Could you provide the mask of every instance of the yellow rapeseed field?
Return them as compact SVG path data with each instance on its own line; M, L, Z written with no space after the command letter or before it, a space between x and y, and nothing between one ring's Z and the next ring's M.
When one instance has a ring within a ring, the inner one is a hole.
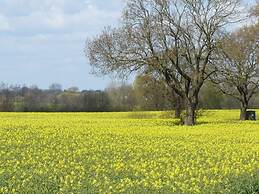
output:
M244 122L238 121L238 110L206 111L198 121L199 125L192 127L179 126L176 120L170 118L170 114L165 112L109 113L0 113L0 193L108 193L207 193L259 193L259 121L250 121Z

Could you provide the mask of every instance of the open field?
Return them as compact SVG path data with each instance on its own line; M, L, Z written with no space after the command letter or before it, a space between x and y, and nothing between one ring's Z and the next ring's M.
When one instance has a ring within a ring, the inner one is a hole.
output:
M239 113L237 110L229 111L224 111L207 111L199 120L199 125L194 127L176 126L177 121L169 118L169 113L161 112L133 113L1 113L0 132L0 193L159 193L209 193L250 193L259 193L259 121L253 122L238 122Z

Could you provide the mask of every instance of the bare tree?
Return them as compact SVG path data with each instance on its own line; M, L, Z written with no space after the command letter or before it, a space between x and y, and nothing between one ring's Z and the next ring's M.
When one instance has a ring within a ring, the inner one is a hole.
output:
M91 64L98 73L106 74L114 72L121 74L134 71L152 71L161 77L168 86L185 101L186 107L186 112L185 125L195 125L195 112L199 103L198 95L204 82L214 71L211 61L211 57L216 48L220 32L225 26L236 19L235 17L238 11L239 0L145 0L128 0L124 13L121 27L114 29L106 28L102 34L91 40L87 41L87 47L86 52Z
M254 16L259 17L259 1L257 1L257 3L251 10L251 15Z
M57 83L54 83L49 86L49 90L53 92L58 92L62 91L62 85Z
M8 86L7 84L1 83L0 86L0 110L3 111L8 112L13 111L14 107L13 103L14 103L15 98L14 93L12 90L12 86Z
M181 116L181 112L183 107L183 103L180 101L181 99L172 89L168 87L168 86L163 80L159 80L159 78L155 77L151 74L143 74L137 76L134 82L134 90L136 94L138 102L138 104L140 108L144 108L146 110L175 110L175 118L180 118Z
M259 90L259 28L259 24L258 22L253 25L243 27L237 31L223 38L219 45L221 49L219 51L218 56L218 60L217 64L218 70L215 75L214 80L218 85L221 91L225 94L233 97L237 99L240 103L240 120L246 120L246 112L249 107L249 103L251 99ZM256 9L253 9L254 12Z
M116 82L112 83L105 89L105 91L107 94L111 103L112 109L116 111L133 111L136 101L134 90L132 86L125 83L114 83Z

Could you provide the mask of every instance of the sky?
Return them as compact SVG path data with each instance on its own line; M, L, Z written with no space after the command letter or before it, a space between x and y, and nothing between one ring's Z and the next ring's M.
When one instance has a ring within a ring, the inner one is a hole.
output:
M113 26L117 25L123 8L123 4L121 0L27 0L0 0L0 82L11 84L25 84L29 86L36 85L41 88L48 88L51 83L59 83L65 88L73 86L77 86L81 89L103 89L112 81L110 77L97 77L91 74L91 68L84 53L85 43L86 39L100 33L105 26L109 25Z
M122 0L0 0L0 82L11 84L24 84L29 86L36 85L41 88L47 88L53 83L59 83L65 88L76 86L82 89L104 89L113 79L109 77L97 77L91 74L91 68L87 59L84 54L85 42L88 37L92 37L101 32L104 27L109 25L114 26L118 24L124 4ZM254 0L247 0L248 4Z

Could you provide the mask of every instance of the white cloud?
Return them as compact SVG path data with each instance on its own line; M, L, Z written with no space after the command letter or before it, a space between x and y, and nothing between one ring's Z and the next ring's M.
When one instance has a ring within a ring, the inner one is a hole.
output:
M0 82L36 84L42 87L46 87L52 82L59 82L65 86L77 85L82 88L103 88L108 83L107 79L102 81L89 74L90 70L83 52L85 45L86 36L87 37L100 32L105 25L116 25L121 12L121 0L87 0L40 0L0 0L0 62ZM94 81L95 85L91 85Z
M68 33L69 32L88 31L99 30L102 26L108 25L115 24L120 16L121 9L110 8L111 9L106 9L99 4L98 1L89 1L79 0L75 1L67 0L42 0L39 6L39 2L34 0L2 0L0 3L0 13L2 13L2 17L0 17L0 29L10 29L10 24L11 24L15 34L32 34L32 35L40 33L41 34L45 32L47 33L54 32L60 33L64 32ZM115 1L119 1L117 0L113 0L109 2ZM121 4L119 4L119 8Z
M46 16L46 24L53 28L62 28L65 24L65 17L61 11L55 11L55 8L54 11L49 14L47 18Z
M11 27L9 23L7 18L5 16L1 15L0 16L0 31L6 31L11 30Z

